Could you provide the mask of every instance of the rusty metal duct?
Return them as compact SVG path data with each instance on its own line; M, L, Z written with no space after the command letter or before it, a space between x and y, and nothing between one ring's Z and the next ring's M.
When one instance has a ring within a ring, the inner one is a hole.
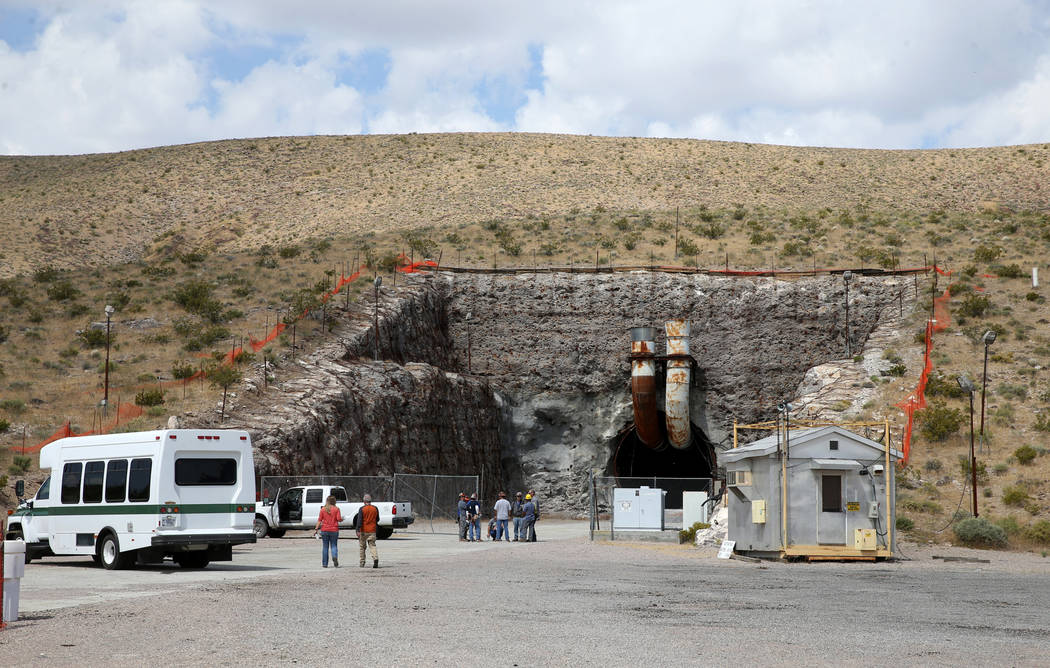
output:
M656 386L656 365L654 360L656 329L651 327L639 327L630 329L631 341L631 356L632 368L631 385L636 431L639 440L649 448L656 449L663 445L664 440L660 427L657 407Z
M665 322L667 353L665 396L665 410L666 428L668 440L673 447L679 449L687 448L691 442L691 430L689 396L691 373L691 362L689 345L690 333L690 324L688 320L678 319Z

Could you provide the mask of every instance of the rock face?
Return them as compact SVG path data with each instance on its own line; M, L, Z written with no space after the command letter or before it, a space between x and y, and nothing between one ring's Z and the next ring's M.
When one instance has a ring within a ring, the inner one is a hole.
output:
M379 362L373 362L373 302L343 317L333 337L306 358L278 369L278 390L244 396L224 424L252 430L260 474L380 474L406 472L485 475L485 490L536 488L546 511L584 510L586 506L586 483L589 470L610 470L614 436L633 421L629 385L629 327L658 327L658 353L664 352L663 322L682 317L692 322L691 350L699 365L691 401L691 421L716 443L728 443L733 421L750 422L771 417L777 403L791 399L808 369L845 356L845 296L841 277L829 277L791 281L639 272L631 274L542 273L511 275L442 274L399 278L396 292L385 292L379 306ZM903 282L897 279L857 277L850 286L850 326L854 350L859 350L887 307L894 307Z

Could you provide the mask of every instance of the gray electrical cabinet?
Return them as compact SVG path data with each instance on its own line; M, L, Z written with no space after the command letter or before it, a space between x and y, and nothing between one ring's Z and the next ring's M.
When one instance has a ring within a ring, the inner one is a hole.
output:
M660 531L664 530L664 499L666 492L660 489L655 489L643 486L639 488L614 488L613 530Z

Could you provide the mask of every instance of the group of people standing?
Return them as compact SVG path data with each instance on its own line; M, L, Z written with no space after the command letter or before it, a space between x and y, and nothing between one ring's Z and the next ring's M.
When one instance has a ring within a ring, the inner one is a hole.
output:
M352 522L359 544L360 553L359 562L360 567L366 567L366 547L370 549L373 562L371 568L378 568L379 561L376 543L379 515L378 509L371 502L371 496L365 493L362 506L355 515ZM328 568L329 554L335 568L339 568L338 549L339 524L344 520L333 494L327 497L325 506L321 509L315 529L322 540L322 566Z
M536 542L535 524L539 518L539 506L534 491L530 490L526 493L516 492L513 503L507 499L505 492L500 491L493 507L488 529L489 539L510 542L515 541ZM460 492L458 504L459 540L463 542L473 542L482 540L480 526L481 508L476 492L469 496ZM513 522L513 540L510 531L511 519Z

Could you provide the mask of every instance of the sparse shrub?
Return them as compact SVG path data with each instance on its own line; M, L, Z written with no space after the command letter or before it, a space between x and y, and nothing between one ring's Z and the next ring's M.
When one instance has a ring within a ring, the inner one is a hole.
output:
M714 240L723 237L726 231L726 227L720 224L712 222L706 225L697 225L694 229L696 233L708 239Z
M1012 485L1003 489L1002 500L1005 505L1019 507L1024 505L1029 499L1028 494L1024 487L1017 485Z
M46 266L36 270L33 275L33 280L38 283L49 283L58 279L59 271L55 268L50 266Z
M935 371L929 375L925 392L928 397L962 398L966 396L966 392L959 386L957 381L958 375L954 374L946 377L941 372Z
M810 244L799 240L793 240L785 243L781 251L781 255L785 257L797 256L802 257L808 257L812 255L812 249Z
M178 259L186 265L192 265L202 263L207 257L207 252L200 249L179 254Z
M984 295L974 294L969 294L957 308L958 314L967 317L972 317L976 318L983 317L986 311L990 308L991 304L990 298Z
M136 394L134 401L136 405L145 407L161 405L165 402L164 395L164 391L158 388L143 390Z
M1009 536L1015 535L1021 532L1022 528L1018 521L1012 516L1005 517L992 520L994 524L998 526Z
M1022 278L1026 277L1026 274L1022 268L1017 264L1012 264L1010 265L993 265L990 269L991 272L997 275L1001 278Z
M983 517L973 518L972 517L960 521L954 525L955 535L960 542L971 546L989 547L993 548L1005 547L1007 543L1007 536L1004 530Z
M998 258L1002 252L1002 248L995 246L989 246L983 244L974 249L974 258L975 262L984 263L988 263Z
M1046 545L1050 545L1050 521L1046 520L1040 520L1035 522L1025 529L1024 533L1025 537L1039 544Z
M906 366L903 364L898 364L892 366L884 372L886 375L894 377L900 377L904 376L907 370Z
M962 474L968 481L971 477L971 461L968 455L960 455L958 461ZM988 479L987 465L982 461L977 461L977 466L976 477L979 484L987 483Z
M679 241L679 251L682 255L691 256L695 256L699 254L700 250L699 246L690 239L686 237L682 237Z
M5 342L9 336L7 328L0 324L0 343Z
M1014 452L1014 456L1021 465L1028 465L1035 459L1038 453L1032 446L1027 444L1017 448Z
M895 525L897 529L903 531L907 531L913 529L915 525L914 521L910 518L905 516L898 516L896 519Z
M912 512L932 514L939 514L943 512L943 507L939 504L935 502L927 500L922 500L904 499L899 501L898 505L905 510Z
M918 413L921 433L924 439L933 442L941 442L958 432L964 421L962 412L957 409L951 408L940 402L931 402L926 408Z
M998 476L1002 476L1009 471L1009 467L1005 462L1000 462L995 464L993 468L993 472Z
M9 468L9 473L16 475L21 475L28 471L33 459L30 456L14 455L12 462Z
M10 423L7 419L0 418L0 433L6 432L10 428Z
M79 290L69 280L65 280L53 283L45 290L49 299L53 301L67 301L75 298L81 294Z
M177 380L184 380L192 377L196 372L195 367L190 363L179 361L173 363L171 370L173 378Z
M936 472L942 470L943 466L942 462L938 459L930 459L925 463L924 468L927 472Z
M212 285L204 281L193 280L176 287L171 296L171 300L189 312L197 315L212 322L219 322L222 310L222 304L212 297Z
M695 536L697 531L710 528L710 524L701 522L697 522L687 529L684 529L679 532L680 536L680 543L691 543L695 542Z
M79 332L78 335L85 346L91 349L105 347L107 340L107 334L105 329L99 328L93 328L89 326ZM109 335L110 344L116 340L116 333L111 331Z
M998 386L997 393L1004 398L1024 401L1027 397L1027 388L1022 385L1014 385L1003 383Z
M296 257L301 253L302 249L296 245L291 245L287 246L283 246L278 249L278 254L281 258L288 259Z
M1036 419L1033 425L1034 429L1041 432L1050 432L1050 413L1042 412L1036 415Z

